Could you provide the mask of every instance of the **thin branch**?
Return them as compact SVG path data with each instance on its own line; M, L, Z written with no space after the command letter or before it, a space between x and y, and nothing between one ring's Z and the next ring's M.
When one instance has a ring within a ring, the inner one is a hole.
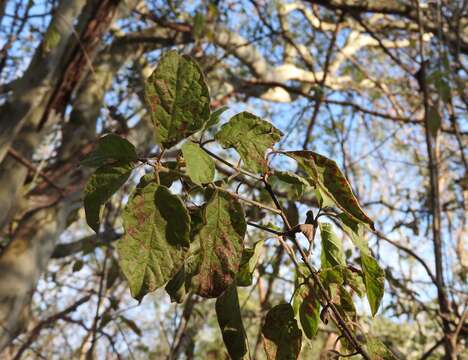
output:
M74 311L81 305L89 301L91 296L89 295L83 297L62 311L51 316L42 321L32 329L30 334L28 338L24 342L16 354L13 360L17 360L21 359L22 354L27 350L38 337L43 328L52 326L51 325L55 322L60 319L65 317L68 314Z

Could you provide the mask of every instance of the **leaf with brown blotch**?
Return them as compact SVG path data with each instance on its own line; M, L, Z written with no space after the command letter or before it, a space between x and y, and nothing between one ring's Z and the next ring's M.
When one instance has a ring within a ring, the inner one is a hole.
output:
M357 199L353 193L351 186L337 165L336 162L320 154L310 151L292 151L284 153L296 160L301 168L304 170L309 177L307 179L311 185L316 187L340 209L348 214L353 218L361 222L369 225L372 230L374 230L374 223L368 216L361 207Z
M210 298L217 297L226 290L228 286L232 284L235 279L239 268L243 247L244 236L246 231L246 224L243 210L238 200L226 193L221 191L215 191L205 207L203 216L205 222L196 236L199 240L200 246L198 264L198 272L192 277L192 288L194 292L201 296Z

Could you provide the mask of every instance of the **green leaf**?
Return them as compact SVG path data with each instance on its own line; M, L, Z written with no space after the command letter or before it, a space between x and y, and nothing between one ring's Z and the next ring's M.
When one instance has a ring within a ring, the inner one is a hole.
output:
M364 279L362 273L353 271L346 267L344 272L345 278L345 283L351 287L356 293L359 297L361 297L365 294L366 290L365 288Z
M201 38L204 32L205 24L205 19L204 15L199 12L196 12L193 21L192 33L195 39L197 39Z
M228 110L228 108L227 106L223 106L219 108L212 112L209 119L205 125L205 129L207 129L213 126L218 124L220 120L221 116L224 112Z
M360 251L370 255L367 242L364 238L364 229L362 224L346 214L347 213L341 213L336 217L341 221L343 229Z
M198 273L192 279L192 287L197 294L204 297L218 297L235 279L239 268L243 247L243 242L246 229L246 224L243 210L238 200L223 192L215 191L204 209L204 215L205 223L199 231L197 235L200 244Z
M208 88L201 70L197 63L188 56L181 56L175 51L170 51L162 57L157 67L145 83L145 97L148 104L155 129L155 136L156 142L165 148L169 148L203 128L210 116L210 101Z
M81 260L77 260L73 265L72 270L72 272L78 272L83 268L84 264L85 263Z
M162 286L177 273L182 266L189 246L190 222L189 214L182 201L178 196L174 195L164 186L152 183L141 189L137 189L123 212L123 223L126 234L118 243L117 247L121 268L129 283L130 289L133 297L140 301L149 292L153 291Z
M254 248L245 248L242 254L239 271L237 274L237 286L248 286L252 285L253 275L256 266L262 250L264 242L262 239L254 244Z
M342 284L344 280L343 279L343 272L344 266L323 267L323 263L321 268L319 274L321 280L324 285L324 286L328 288L331 284Z
M377 262L372 256L361 253L361 263L364 277L364 281L366 289L368 301L370 305L373 317L377 312L382 298L384 293L385 274Z
M120 187L126 182L130 175L133 168L130 164L124 163L109 165L105 165L97 169L95 173L89 179L84 191L84 208L88 225L97 233L99 232L101 208Z
M186 289L185 285L186 281L185 270L185 266L182 267L166 285L165 288L166 292L170 295L171 302L182 303L186 293Z
M81 160L81 165L89 167L101 167L101 166L116 162L123 162L121 163L136 161L137 159L137 155L135 147L127 140L115 134L110 133L99 138L95 149L84 158Z
M275 170L272 175L268 176L268 182L273 186L275 186L291 195L291 197L295 199L299 199L302 195L305 188L309 185L306 180L302 177L291 172L285 171L279 171Z
M356 220L369 225L371 229L374 229L374 223L366 214L359 204L352 191L350 184L337 166L336 162L326 157L311 151L293 151L285 153L296 160L300 166L309 177L308 180L311 186L317 187L320 191L321 196L330 198L336 205L336 206Z
M345 287L341 286L339 286L340 305L339 308L353 317L355 317L356 313L356 309L352 298L348 291L347 291Z
M142 335L141 329L138 326L134 321L123 316L120 316L120 317L125 324L138 336L141 337Z
M342 243L340 239L334 233L331 225L327 223L321 223L319 224L322 242L321 263L321 268L328 268L336 266L346 266L345 256L343 250Z
M242 112L231 118L228 123L224 124L214 138L225 148L235 148L239 154L244 163L246 168L256 173L266 173L268 169L265 154L266 150L272 147L276 142L280 140L282 133L268 122L248 112Z
M215 174L215 164L212 158L206 153L201 149L199 145L191 142L187 142L181 148L186 165L186 170L187 174L194 183L201 186L203 184L209 183L213 181Z
M295 318L293 309L290 304L281 304L274 307L267 313L265 322L262 328L262 332L265 350L268 360L294 360L298 358L301 349L302 337L302 333L298 326Z
M245 330L242 321L236 284L232 283L222 295L218 297L215 305L218 322L222 333L223 340L230 356L232 360L242 359L247 352L247 345L245 335Z
M371 359L372 360L398 360L394 353L381 341L378 338L366 335L366 347Z
M51 24L48 29L44 36L43 42L42 47L43 45L43 50L45 53L49 53L51 51L56 47L57 47L60 42L61 38L61 35L58 28L55 24Z
M108 269L106 276L106 288L107 290L111 288L120 275L118 263L115 258L113 258L111 264Z
M318 299L313 292L307 289L306 294L303 298L299 308L299 317L302 329L307 337L311 340L317 334L320 318L320 303Z
M430 106L428 110L428 115L427 113L429 132L430 130L431 135L435 137L441 126L441 118L438 109L434 106Z

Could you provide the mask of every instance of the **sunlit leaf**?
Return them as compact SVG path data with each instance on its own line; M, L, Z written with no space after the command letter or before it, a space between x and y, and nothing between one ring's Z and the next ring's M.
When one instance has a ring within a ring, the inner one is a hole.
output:
M237 274L237 286L248 286L252 285L253 273L257 264L259 258L263 247L264 241L259 241L255 243L253 248L244 248L241 259L240 264L239 270Z
M371 360L398 360L394 353L381 341L378 338L367 335L366 338L366 347L369 354Z
M317 333L319 324L320 316L320 303L316 295L312 291L308 290L303 298L302 302L299 309L299 317L302 329L307 337L311 340Z
M209 92L202 71L196 62L189 57L180 55L175 51L170 51L163 56L155 70L145 83L145 97L148 104L155 129L155 140L165 148L169 148L203 128L210 115L209 100Z
M195 184L200 185L212 182L214 178L215 174L215 164L212 158L200 148L200 146L196 144L191 142L187 142L181 148L186 165L186 170L187 174L190 178Z
M178 272L182 266L189 246L190 218L184 204L178 196L174 195L164 186L151 183L145 187L136 190L125 209L123 215L124 227L126 234L118 243L117 248L119 256L119 262L123 272L129 283L132 296L138 300L142 299L144 295L162 286Z
M246 224L243 210L239 202L228 194L220 191L215 191L204 209L204 216L205 222L203 226L199 231L197 235L200 244L198 273L192 279L192 287L197 294L206 297L217 297L234 281L239 268L243 247L243 242L246 229Z
M295 318L293 309L290 304L281 304L274 307L267 313L265 322L262 328L262 332L265 350L268 360L294 360L298 358L301 349L302 337L302 333L298 326Z
M84 205L87 223L97 234L99 232L101 208L110 198L128 179L133 168L130 164L124 163L123 164L105 165L97 169L93 175L89 179L84 191Z
M336 236L333 230L331 225L326 223L319 223L322 242L321 263L321 268L328 268L338 266L346 266L345 256L344 254L341 240Z
M336 162L326 157L311 151L293 151L285 153L289 156L295 159L308 176L307 180L309 181L310 185L319 188L321 196L331 199L337 207L352 217L361 222L369 225L371 229L374 229L374 223L366 214L359 204L352 191L350 184L337 166Z
M342 213L337 216L341 222L344 230L348 235L360 251L365 253L369 253L367 241L364 238L364 228L362 224L358 221L351 217L345 213Z
M234 283L229 286L223 294L217 298L216 305L215 307L219 326L222 334L223 340L230 356L234 360L242 359L247 352L247 346L244 327L242 321L236 284Z
M81 160L81 165L91 167L99 167L117 162L124 163L129 163L138 159L135 147L127 140L115 134L110 133L98 139L95 149L89 153L86 157Z
M283 134L270 123L248 112L242 112L231 118L228 123L224 124L215 136L216 140L225 148L234 148L239 154L244 163L246 168L256 173L264 173L268 170L265 156L266 150L273 146L279 140Z
M385 274L377 262L372 256L361 253L361 262L364 279L367 295L368 300L370 305L373 317L377 312L382 298L384 293Z

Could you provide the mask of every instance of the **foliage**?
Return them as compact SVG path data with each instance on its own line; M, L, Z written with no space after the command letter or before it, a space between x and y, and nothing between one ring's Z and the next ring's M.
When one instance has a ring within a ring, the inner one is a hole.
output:
M125 182L139 163L152 164L153 173L143 176L123 212L125 235L117 244L120 267L127 280L133 297L140 301L146 294L164 286L173 301L182 302L188 292L205 297L216 298L216 313L227 351L233 359L242 359L248 351L236 287L250 285L264 241L258 241L252 249L243 247L247 221L242 203L269 211L270 206L241 197L231 190L229 180L216 178L213 153L207 150L199 135L208 120L211 125L218 121L220 111L215 111L210 118L208 89L198 65L191 58L172 51L164 55L146 84L146 97L152 116L156 141L165 149L175 148L179 156L175 163L163 162L164 150L152 158L138 157L132 145L112 133L100 139L95 150L82 163L98 168L89 181L84 202L88 223L94 231L99 231L99 209ZM268 180L271 174L278 181L294 187L296 196L301 196L306 183L312 187L337 211L327 213L332 219L343 222L352 240L361 252L361 272L365 288L359 287L357 279L350 272L341 240L335 235L331 224L319 221L319 215L292 229L286 224L286 231L282 232L265 226L257 226L284 239L290 239L301 260L297 265L298 278L294 291L294 308L289 304L277 304L268 313L262 330L266 354L269 359L296 359L301 351L302 333L311 340L316 335L320 320L326 324L330 318L343 333L343 342L354 351L369 356L354 334L355 307L349 291L354 288L366 293L374 316L379 308L384 289L384 274L363 239L363 228L374 228L373 221L364 213L348 182L334 161L311 151L293 151L284 153L296 160L299 166L298 174L276 169L268 160L267 152L281 137L281 132L268 122L250 113L243 112L233 116L213 137L222 147L235 149L241 157L244 174L261 180L276 207L275 214L285 215ZM296 238L296 229L305 233L306 225L308 239L312 242L316 227L320 230L322 242L321 269L315 270ZM195 207L189 198L178 196L170 186L177 179L189 187L199 201ZM296 313L303 331L297 326Z

